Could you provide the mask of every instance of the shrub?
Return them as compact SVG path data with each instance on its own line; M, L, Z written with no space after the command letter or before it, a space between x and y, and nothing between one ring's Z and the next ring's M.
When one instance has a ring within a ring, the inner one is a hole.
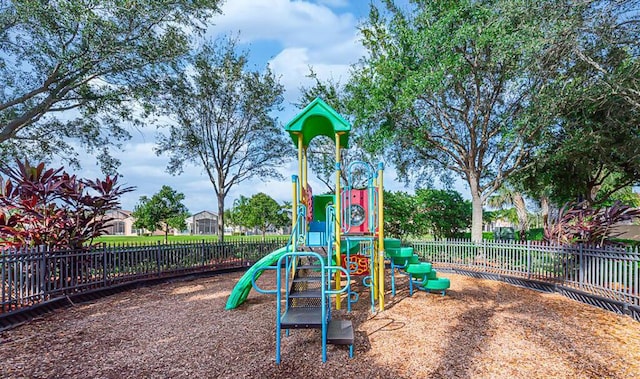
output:
M544 240L564 244L575 244L580 243L597 245L600 246L610 244L619 244L615 239L619 234L613 233L613 226L619 223L632 220L640 216L640 209L632 208L617 201L612 206L599 209L595 209L588 206L585 202L577 203L568 203L560 209L556 218L550 222L544 232Z
M80 248L95 237L104 234L109 220L105 215L107 211L119 208L119 196L134 189L130 187L121 187L117 185L117 176L93 180L82 179L68 173L61 168L55 169L46 169L44 162L32 167L28 162L16 162L15 169L5 165L0 166L0 173L6 175L6 181L0 188L0 246L22 247L27 246L46 246L50 249Z

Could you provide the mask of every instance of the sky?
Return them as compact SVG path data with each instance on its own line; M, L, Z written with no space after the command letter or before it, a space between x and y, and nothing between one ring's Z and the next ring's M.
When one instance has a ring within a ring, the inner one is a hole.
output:
M358 26L367 18L370 0L308 0L302 1L280 0L227 0L222 9L223 14L212 18L206 37L214 39L221 36L238 34L241 44L239 48L249 50L250 70L263 70L268 64L285 88L283 111L276 115L283 126L299 112L295 105L300 95L299 87L312 85L310 79L306 77L311 66L321 79L332 79L344 83L349 78L349 67L365 54L365 49L361 46ZM121 197L122 209L133 210L142 195L151 196L158 192L163 185L168 185L185 195L184 203L192 214L204 210L217 211L217 202L213 188L202 168L194 165L187 166L180 176L172 176L165 171L169 159L165 156L157 156L153 151L158 130L152 127L133 131L133 138L123 145L123 151L113 151L122 163L118 171L124 184L137 187L135 191ZM260 178L242 183L231 190L225 201L225 208L231 207L235 199L242 195L249 197L262 191L280 202L291 200L290 176L296 173L296 161L280 169L286 180L262 182ZM90 178L101 177L100 171L91 156L83 159L81 176ZM385 175L385 187L394 190L410 190L399 184L393 170L386 170ZM309 180L313 188L323 192L326 188L310 174Z

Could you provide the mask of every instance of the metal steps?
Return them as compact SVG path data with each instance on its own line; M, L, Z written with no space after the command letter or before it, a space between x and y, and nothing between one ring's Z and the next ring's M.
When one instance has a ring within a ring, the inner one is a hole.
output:
M315 299L319 299L322 297L322 293L321 289L307 289L303 290L291 291L289 294L289 298L299 299L302 298Z
M279 319L279 330L300 329L324 329L323 336L323 363L326 359L326 344L349 345L349 356L353 358L354 329L351 320L331 319L331 297L326 293L332 286L335 275L325 272L326 262L326 248L315 246L300 247L300 253L308 252L310 256L299 255L293 266L293 272L288 271L287 275L292 275L287 293L286 309ZM277 348L277 357L279 357L279 348Z
M322 313L320 307L289 307L280 319L282 329L299 329L318 328L322 328Z
M289 308L281 318L281 325L282 329L322 329L321 307L303 308L295 307ZM353 325L351 320L335 319L331 319L327 326L327 343L339 345L352 345L354 341L354 332Z
M349 320L333 319L328 323L327 334L327 343L339 345L352 345L354 342L354 333L352 321Z

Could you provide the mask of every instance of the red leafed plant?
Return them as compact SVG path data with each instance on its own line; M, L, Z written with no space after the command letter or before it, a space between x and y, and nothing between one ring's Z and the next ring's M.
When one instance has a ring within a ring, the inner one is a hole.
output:
M606 208L596 209L588 207L584 201L580 203L566 203L559 211L557 217L548 224L544 231L544 236L545 240L562 244L576 244L581 243L602 246L616 243L613 239L620 235L614 231L613 227L617 224L640 217L640 209L631 207L617 202L611 206Z
M16 161L15 168L0 164L0 172L5 178L0 177L0 246L18 247L45 246L50 250L75 249L90 245L94 237L104 234L108 220L105 216L106 212L119 207L119 198L122 194L132 191L134 187L122 187L117 184L118 176L93 180L81 179L64 171L63 168L47 169L44 162L32 167L28 162Z

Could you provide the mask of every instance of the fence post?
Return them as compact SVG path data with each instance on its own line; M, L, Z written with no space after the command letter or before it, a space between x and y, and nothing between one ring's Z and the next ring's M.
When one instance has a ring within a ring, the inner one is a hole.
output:
M157 275L160 276L161 274L161 253L160 249L161 249L160 241L158 241L156 245L156 255L157 271Z
M42 300L45 301L47 300L48 292L48 281L47 268L48 266L46 261L46 257L47 251L46 246L40 246L39 248L41 255L41 277L42 289L41 287L42 295Z
M107 262L107 245L105 244L103 244L103 284L106 289L107 285L107 277L108 279L107 271L108 267Z
M201 250L200 248L201 254L201 267L204 267L205 265L205 252L206 248L205 241L203 238L201 245Z
M486 239L483 239L482 242L482 256L484 257L483 261L484 263L484 267L483 271L486 272L487 272L487 266L488 266L487 262L488 258L486 245L487 243Z
M526 248L527 262L527 278L530 279L531 279L532 273L531 274L532 268L532 253L531 249L530 240L527 240Z
M579 261L579 288L584 288L584 268L583 249L583 245L579 243L579 253L578 257Z

